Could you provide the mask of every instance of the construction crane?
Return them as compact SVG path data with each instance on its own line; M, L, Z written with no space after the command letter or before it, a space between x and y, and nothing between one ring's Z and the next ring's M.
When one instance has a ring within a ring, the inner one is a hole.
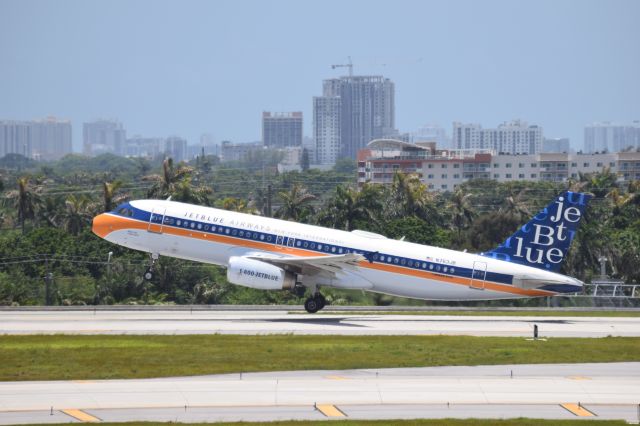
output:
M331 65L332 70L333 69L346 67L349 68L349 77L352 77L353 75L353 66L352 61L350 55L348 58L348 64L335 64Z

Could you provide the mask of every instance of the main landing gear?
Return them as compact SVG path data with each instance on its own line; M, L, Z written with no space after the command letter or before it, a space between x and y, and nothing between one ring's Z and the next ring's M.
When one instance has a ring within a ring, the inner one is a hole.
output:
M306 299L304 304L305 310L309 313L315 313L320 310L324 308L326 304L326 299L321 293L317 292L313 296Z
M143 275L144 280L149 281L153 279L154 275L154 270L155 264L159 257L159 254L155 253L151 253L150 256L150 264L146 270Z

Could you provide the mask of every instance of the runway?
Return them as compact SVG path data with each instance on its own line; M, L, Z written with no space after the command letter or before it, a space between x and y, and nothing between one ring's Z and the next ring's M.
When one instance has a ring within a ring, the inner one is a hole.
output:
M590 417L637 421L637 405L640 401L640 363L610 363L605 364L521 365L330 371L256 373L138 380L21 382L0 382L0 423L45 423L69 421L217 421L348 418L355 419L432 418L456 417L501 418L527 417L556 419Z
M0 334L215 334L299 334L362 335L459 335L482 336L532 336L534 325L538 326L540 337L575 337L640 336L640 317L614 317L484 316L480 314L476 316L436 315L386 315L378 314L366 315L357 312L340 314L309 314L296 312L263 310L229 311L196 310L192 311L162 310L87 310L76 311L50 310L23 311L2 310L0 314Z

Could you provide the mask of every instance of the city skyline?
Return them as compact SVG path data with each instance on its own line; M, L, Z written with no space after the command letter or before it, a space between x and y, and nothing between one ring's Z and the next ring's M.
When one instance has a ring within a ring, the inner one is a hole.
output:
M52 115L73 121L74 151L80 151L82 135L81 123L112 116L125 124L129 134L149 137L177 135L196 145L201 133L212 133L216 140L250 141L261 139L261 111L299 111L312 118L312 101L320 81L346 75L348 70L330 68L335 64L345 64L351 55L355 75L384 75L396 84L396 127L402 132L413 131L430 122L448 129L453 121L481 123L488 126L517 118L542 125L548 138L568 137L575 150L583 147L584 126L596 121L632 122L640 117L640 55L632 54L640 34L635 18L640 15L640 3L633 1L565 1L507 2L503 1L399 2L390 7L383 2L330 2L300 4L292 1L258 2L223 2L117 1L109 2L6 0L0 3L0 55L9 66L0 69L0 118L23 121ZM310 28L309 21L341 30L318 33ZM304 121L304 135L312 135L311 120Z

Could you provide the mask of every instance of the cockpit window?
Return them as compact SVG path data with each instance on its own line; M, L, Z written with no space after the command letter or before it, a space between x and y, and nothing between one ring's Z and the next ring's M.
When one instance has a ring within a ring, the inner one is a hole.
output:
M123 204L119 206L113 211L117 214L121 216L128 217L133 217L134 213L134 212L130 205L128 204Z

